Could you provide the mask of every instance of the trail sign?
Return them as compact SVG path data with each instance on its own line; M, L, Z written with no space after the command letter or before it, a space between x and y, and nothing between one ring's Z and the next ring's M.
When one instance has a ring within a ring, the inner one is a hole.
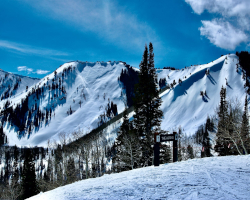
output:
M179 161L178 160L178 148L177 143L178 139L178 135L175 131L173 134L161 135L160 135L157 133L155 133L155 137L154 152L154 166L159 166L159 160L160 146L160 142L174 141L173 142L173 162Z
M169 134L167 135L160 135L160 142L172 141L177 140L178 140L178 134Z

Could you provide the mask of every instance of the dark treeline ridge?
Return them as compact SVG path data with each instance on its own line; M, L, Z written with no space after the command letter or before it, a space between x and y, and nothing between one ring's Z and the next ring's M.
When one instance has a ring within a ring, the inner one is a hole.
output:
M240 66L244 69L243 76L245 78L246 78L246 83L245 86L248 87L247 92L250 93L250 84L248 78L247 79L246 77L250 77L250 53L246 51L242 51L240 52L236 52L236 54L239 58L239 62Z
M159 83L160 90L161 88L162 90L165 86L166 87L167 84L166 79L167 78L160 78Z
M163 67L163 69L165 69L176 70L176 68L172 67Z
M126 64L125 66L126 68L127 69L123 70L122 71L119 78L118 79L122 84L123 82L123 86L126 91L127 102L127 106L130 107L133 105L134 91L135 86L139 81L139 75L138 71L134 70L133 67L129 67L131 66Z

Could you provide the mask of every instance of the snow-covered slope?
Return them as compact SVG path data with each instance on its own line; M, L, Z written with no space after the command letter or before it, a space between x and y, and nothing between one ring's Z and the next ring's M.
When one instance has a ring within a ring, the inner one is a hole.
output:
M79 62L71 62L63 65L57 69L55 73L50 74L21 94L10 98L9 101L12 102L11 106L14 107L29 95L29 110L33 111L37 110L36 106L45 114L48 112L51 116L46 124L45 119L38 122L39 126L35 127L31 126L31 130L30 134L27 134L28 127L26 130L26 134L17 137L17 132L8 122L4 124L4 130L8 137L10 145L46 145L48 140L48 139L58 141L58 135L63 132L66 133L70 133L74 131L81 130L85 133L90 130L97 127L100 120L99 116L104 114L108 105L111 105L111 101L117 105L118 113L124 110L124 100L121 96L122 88L119 84L118 79L122 70L126 66L121 62L105 63L95 62L97 63ZM36 91L39 88L43 90L36 95ZM35 115L31 113L31 118L34 122ZM4 102L0 102L1 107ZM102 120L108 120L107 118Z
M216 60L208 64L190 67L180 70L158 70L158 78L165 78L169 84L173 82L174 79L177 84L171 89L166 91L161 95L163 102L161 108L164 114L164 118L161 125L164 130L168 130L177 129L180 125L188 135L193 134L199 126L205 123L207 116L215 115L215 108L219 105L220 97L220 91L222 86L227 89L227 99L237 99L242 102L242 109L246 93L244 88L245 80L242 79L242 73L240 70L236 73L236 65L238 62L238 57L235 55L226 55L228 56L223 56ZM200 96L200 91L206 92L207 96ZM204 74L208 68L211 73L208 75ZM182 83L178 84L178 79L182 79Z
M39 82L40 79L22 76L3 71L4 70L0 69L0 97L1 101L9 98L19 94L26 90L26 86L30 87L34 84L38 82Z
M176 199L174 200L183 199L201 199L205 200L218 199L249 199L250 195L249 184L250 186L250 155L245 156L237 156L215 157L197 159L161 165L158 167L150 167L142 168L116 174L106 175L99 178L94 178L81 181L52 190L29 198L31 200L53 200L57 199L64 200L68 200L72 199L76 200L85 199Z
M125 93L122 85L118 80L122 70L126 69L124 62L98 62L94 63L75 62L66 63L58 68L55 72L45 77L41 81L35 80L29 81L22 86L23 90L12 96L8 99L11 104L10 106L14 108L28 96L28 105L30 112L24 116L25 126L25 134L17 131L10 122L4 123L4 130L8 137L10 145L41 145L46 146L48 139L58 141L60 133L64 132L68 134L80 130L85 133L97 127L99 122L109 120L109 118L103 116L111 102L117 105L118 113L121 113L124 109ZM207 116L215 115L215 108L219 105L220 97L220 91L222 86L227 87L227 95L228 99L236 98L243 103L245 96L244 80L242 78L242 73L241 68L236 73L236 65L238 62L238 57L234 54L223 56L210 63L202 65L188 67L180 70L173 70L165 69L157 70L158 79L165 78L168 84L176 82L173 88L167 90L160 95L163 101L161 108L164 114L162 125L162 129L170 131L181 126L188 135L193 134L199 126L205 123ZM107 134L115 131L121 123L121 119L116 125L107 128ZM2 108L7 100L0 101L0 107ZM199 95L201 91L206 92L206 96ZM210 71L209 75L204 74L208 68ZM24 85L29 85L28 91ZM183 83L178 83L180 78ZM32 125L36 123L36 128ZM40 114L37 111L38 106ZM31 120L27 120L29 116Z

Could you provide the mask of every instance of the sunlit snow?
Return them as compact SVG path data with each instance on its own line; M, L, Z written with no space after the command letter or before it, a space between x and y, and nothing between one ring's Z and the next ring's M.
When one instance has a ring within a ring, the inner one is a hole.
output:
M64 200L101 199L169 199L177 200L181 199L192 200L200 199L204 200L219 199L227 199L232 200L236 199L247 200L250 196L250 191L249 187L250 183L250 155L245 156L237 156L215 157L196 159L174 163L164 164L157 167L152 166L110 175L105 175L99 178L94 178L81 181L55 189L54 190L39 194L33 197L29 198L29 200L53 200L57 199Z

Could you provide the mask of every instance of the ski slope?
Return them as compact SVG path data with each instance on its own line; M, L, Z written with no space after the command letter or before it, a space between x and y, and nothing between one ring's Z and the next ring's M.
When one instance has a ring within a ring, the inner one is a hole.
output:
M226 55L208 64L189 67L187 69L171 71L167 69L159 71L158 79L170 75L166 82L171 83L175 80L177 85L173 88L164 92L161 96L163 102L161 108L164 114L164 117L161 126L163 130L176 130L180 125L184 131L188 135L195 133L199 126L205 123L207 116L212 116L216 114L216 108L219 104L220 100L220 91L222 86L227 89L227 100L233 100L238 99L242 104L242 109L243 107L246 93L244 88L245 80L242 79L242 71L236 72L236 65L238 62L238 57L235 55ZM200 91L206 92L207 96L200 96ZM208 68L211 74L207 75L205 73ZM182 83L178 84L178 79L182 79Z
M159 167L147 167L110 175L105 175L99 178L94 178L76 182L72 184L57 188L53 190L33 196L28 200L62 200L105 199L167 199L180 200L178 199L193 200L199 199L206 200L214 200L221 199L233 200L237 199L246 200L250 198L250 155L244 156L237 156L215 157L196 159L174 163L160 165Z

